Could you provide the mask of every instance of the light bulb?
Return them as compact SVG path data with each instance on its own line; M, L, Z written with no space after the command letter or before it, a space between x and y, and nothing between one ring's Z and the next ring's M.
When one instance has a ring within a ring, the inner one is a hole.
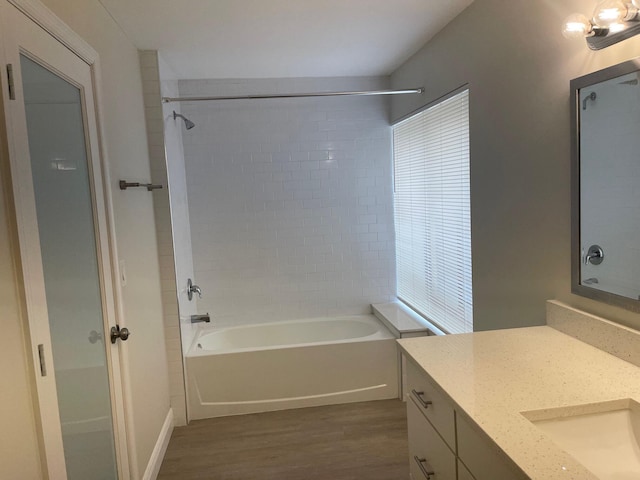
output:
M609 26L609 33L614 34L612 33L617 33L622 31L625 29L625 25L622 23L614 23Z
M582 38L586 36L591 36L593 32L592 24L587 17L581 14L572 14L565 19L563 27L562 33L565 38Z
M625 2L621 0L605 0L597 4L593 14L593 18L596 24L601 27L606 28L610 27L613 24L617 24L634 19L637 16L638 10L634 5Z
M628 12L626 17L625 20L630 21L637 21L640 13L640 0L632 0L631 3L627 3Z
M623 19L626 13L626 8L624 4L621 0L604 0L596 5L593 15L594 20L597 25L601 27L608 27L614 23L620 23Z

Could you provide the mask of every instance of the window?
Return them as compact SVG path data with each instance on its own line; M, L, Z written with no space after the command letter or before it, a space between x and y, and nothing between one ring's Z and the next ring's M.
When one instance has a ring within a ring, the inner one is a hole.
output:
M453 333L471 332L473 328L472 303L469 150L469 91L465 90L450 97L395 125L393 129L395 187L394 192L398 297L446 332Z

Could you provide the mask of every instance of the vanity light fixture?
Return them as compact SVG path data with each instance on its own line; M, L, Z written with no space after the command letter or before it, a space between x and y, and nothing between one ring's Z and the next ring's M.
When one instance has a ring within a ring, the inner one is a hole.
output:
M640 0L602 0L596 6L591 19L581 14L572 14L565 19L562 33L567 38L586 38L588 47L592 50L599 50L619 42L640 33Z

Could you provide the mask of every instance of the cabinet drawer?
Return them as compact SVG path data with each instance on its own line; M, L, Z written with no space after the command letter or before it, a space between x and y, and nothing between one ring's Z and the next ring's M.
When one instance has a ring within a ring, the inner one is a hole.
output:
M407 401L407 418L408 426L410 471L412 480L456 480L456 457L438 434L412 401ZM430 477L426 472L434 472Z
M455 451L455 433L454 410L452 406L446 398L432 384L424 373L410 361L406 362L408 394L420 407L419 409L429 420L435 428L445 440L451 449Z
M457 414L458 450L458 456L463 463L467 466L469 471L473 473L473 477L477 480L521 480L528 479L498 447L491 441L483 435L478 432L476 427L466 418L462 415Z

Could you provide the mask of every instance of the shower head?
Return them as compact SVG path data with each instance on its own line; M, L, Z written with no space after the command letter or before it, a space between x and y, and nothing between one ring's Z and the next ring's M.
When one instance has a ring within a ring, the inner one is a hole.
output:
M177 113L178 112L173 111L173 116L174 120L179 117L179 118L183 119L183 120L185 124L185 128L188 130L192 129L195 125L195 123L194 123L182 115Z

